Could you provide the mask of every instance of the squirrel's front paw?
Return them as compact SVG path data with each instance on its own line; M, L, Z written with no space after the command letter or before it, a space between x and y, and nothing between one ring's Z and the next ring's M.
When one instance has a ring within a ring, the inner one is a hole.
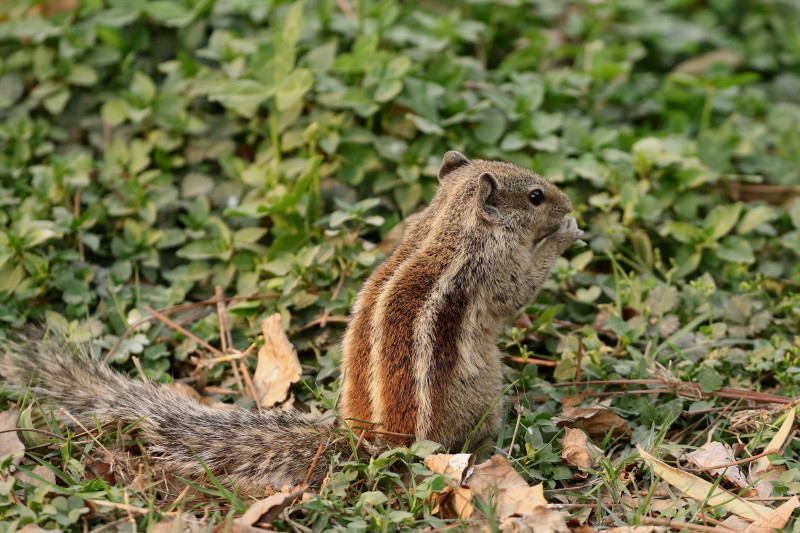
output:
M566 217L560 221L559 226L552 236L552 240L564 249L565 249L582 237L583 231L578 228L576 221L573 217Z

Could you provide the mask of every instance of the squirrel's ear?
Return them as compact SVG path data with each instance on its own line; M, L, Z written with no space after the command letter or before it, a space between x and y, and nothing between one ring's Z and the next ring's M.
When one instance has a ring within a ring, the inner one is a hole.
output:
M469 160L464 155L457 151L449 151L443 156L443 161L438 174L438 178L440 182L449 174L458 168L469 164Z
M479 180L478 200L479 214L489 222L499 214L499 212L496 206L497 202L497 193L499 185L495 177L490 172L485 172L480 175Z

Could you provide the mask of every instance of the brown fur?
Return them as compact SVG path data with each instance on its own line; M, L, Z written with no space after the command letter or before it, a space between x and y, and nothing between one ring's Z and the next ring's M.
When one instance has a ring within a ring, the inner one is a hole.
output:
M483 427L476 427L481 417L490 410L502 391L500 356L494 342L501 325L537 294L557 257L582 234L572 220L563 218L572 208L569 198L541 176L506 162L468 161L463 155L450 151L445 157L439 174L440 188L432 204L420 214L413 231L408 232L397 252L384 263L366 284L343 344L344 393L341 411L345 419L357 418L349 406L369 404L372 420L384 432L414 435L407 439L385 436L391 442L406 443L415 439L432 439L452 449L463 446L476 428L472 446L497 432L502 414L500 406L491 411ZM372 343L350 342L368 321L372 324ZM347 384L352 375L371 385L370 394L356 398L365 388ZM542 189L546 201L534 207L529 197L531 190ZM361 369L369 349L371 365ZM419 231L422 226L430 227L426 236Z
M503 323L537 295L558 256L581 235L573 219L564 217L573 208L568 197L539 175L506 162L470 161L458 152L447 152L439 173L440 187L429 207L411 219L402 243L364 284L343 340L341 415L352 428L378 429L368 436L382 436L390 442L407 444L416 439L431 439L455 450L469 443L472 449L498 432L503 410L495 405L502 392L501 355L494 342ZM205 478L207 469L225 483L251 495L302 484L316 452L321 447L320 458L309 480L318 485L328 472L332 457L352 452L338 424L294 411L275 409L259 412L211 409L170 389L130 379L92 358L84 346L31 334L9 341L0 371L18 392L27 387L49 405L96 417L101 423L117 421L138 426L152 453L170 471L193 478ZM529 198L532 189L542 189L546 201L534 207Z

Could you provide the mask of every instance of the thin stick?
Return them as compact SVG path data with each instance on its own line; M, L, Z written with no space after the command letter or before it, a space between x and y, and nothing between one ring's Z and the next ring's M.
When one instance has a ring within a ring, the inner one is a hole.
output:
M103 358L103 362L108 362L124 340L134 331L144 324L156 319L156 316L149 316L138 320L129 326L127 330L120 336L112 347ZM160 312L167 315L197 308L215 305L217 301L216 297L203 301L166 307L159 309ZM224 302L245 301L252 300L275 299L280 297L280 294L271 293L248 296L239 296L227 297L220 299Z
M357 16L347 0L336 0L337 5L342 12L347 18L353 19Z
M325 443L320 443L318 447L309 469L304 480L303 485L307 486L310 481L313 474L314 469L315 469L320 457Z
M225 304L221 300L223 293L221 286L217 285L215 288L215 296L217 300L217 304L216 306L218 317L218 321L220 332L220 342L221 350L224 354L228 351L227 334L226 313Z
M222 352L183 327L173 321L161 313L147 306L143 306L144 310L151 314L168 326L185 335L193 340L211 352L219 356L225 355Z
M549 367L556 367L559 362L547 360L534 358L512 357L507 357L507 360L518 363L533 364L540 366Z
M255 402L257 408L260 412L262 409L258 396L248 371L244 363L245 362L240 362L241 371L245 381L246 387L246 392L252 397Z
M131 356L131 358L138 372L140 377L143 382L148 382L148 380L145 375L144 372L143 368L138 357L136 356Z
M76 219L80 217L80 200L81 196L80 191L76 191L76 192L73 198L73 214ZM78 234L77 240L79 259L81 263L85 263L85 248L81 238Z
M60 411L70 418L73 422L83 429L89 436L105 454L108 458L112 465L114 461L113 456L109 450L99 442L99 440L90 432L86 428L83 424L82 424L65 409L61 408Z
M254 342L243 352L236 351L222 356L209 359L200 360L197 364L198 367L205 367L203 366L211 367L217 363L240 360L250 355L257 345L258 344Z
M512 440L509 446L507 454L510 457L515 443L517 432L521 421L522 411L518 402L516 405L518 414L514 430L512 436Z
M645 516L641 516L640 519L645 524L661 526L679 530L690 530L711 533L720 533L720 531L727 532L736 533L736 530L725 527L713 527L661 518L656 518Z
M349 319L347 316L337 315L333 315L326 318L326 322L347 323ZM323 328L322 323L323 318L322 317L302 326L301 330L309 329L310 328L319 325Z
M696 468L683 467L682 469L687 471L694 472L702 472L725 468L742 464L744 464L775 453L774 451L765 451L765 452L739 460L723 464L708 467Z
M331 296L330 302L332 302L337 299L342 289L344 282L346 278L349 274L349 268L344 268L336 286ZM329 316L329 312L327 308L323 311L323 315L320 320L320 327L325 329Z
M579 385L581 381L581 369L582 361L584 354L584 350L582 338L579 335L578 340L578 347L576 367L575 384L577 394L581 394L581 385Z

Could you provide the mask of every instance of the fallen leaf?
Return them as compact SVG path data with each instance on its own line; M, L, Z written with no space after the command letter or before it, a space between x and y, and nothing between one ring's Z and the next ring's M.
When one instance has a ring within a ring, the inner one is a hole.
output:
M296 498L302 496L302 491L296 491L294 492L279 492L255 503L240 517L233 519L234 524L248 527L260 522L269 523L276 518Z
M672 72L696 76L704 73L711 67L718 64L726 65L732 67L738 67L742 60L742 55L736 51L725 49L718 49L693 57L682 62L673 68Z
M542 485L530 486L514 469L505 458L499 455L495 455L485 462L475 466L470 474L465 478L465 483L472 491L474 495L486 502L491 501L495 506L496 517L501 520L515 514L521 515L531 513L538 507L548 503L544 497Z
M565 429L565 435L563 439L563 445L562 458L570 464L577 467L582 470L589 470L593 468L597 465L597 458L603 456L603 451L589 441L587 435L582 430L569 427Z
M759 498L769 498L773 496L773 491L774 487L772 482L780 480L782 476L788 469L782 465L773 466L765 471L752 472L748 474L748 477Z
M188 515L180 515L162 520L154 525L149 529L150 533L202 533L208 529L207 524L203 521Z
M700 448L686 455L689 460L699 468L703 468L730 463L735 461L732 448L726 444L714 441L709 441ZM721 475L736 486L743 489L747 488L749 484L736 464L723 468L714 469L709 471L717 475Z
M62 533L62 529L45 529L35 524L28 524L23 527L17 530L17 533Z
M752 486L759 497L768 498L772 496L773 490L773 486L772 481L778 481L783 473L787 471L786 467L782 465L773 465L767 456L758 459L750 464L747 480ZM768 452L772 454L780 454L781 450L792 433L793 424L796 414L796 410L794 407L787 411L786 416L778 431L773 437L764 449L764 452Z
M24 444L19 440L18 432L9 430L17 429L17 424L18 412L16 408L10 408L0 414L0 431L5 431L5 433L0 433L0 463L10 456L13 456L12 465L18 465L23 457L25 449Z
M770 515L772 509L742 499L733 494L718 487L715 488L712 484L698 477L670 466L647 453L637 444L636 448L647 464L653 469L654 473L681 491L683 495L699 501L703 501L710 506L724 505L728 511L755 521L760 520Z
M771 510L771 513L761 519L756 521L745 529L745 533L773 533L776 529L782 531L787 524L794 510L800 507L800 500L796 495L775 509Z
M474 465L474 457L470 454L432 454L424 458L424 463L427 468L435 473L445 475L457 481L459 484L463 482L467 470Z
M287 398L291 384L299 380L301 373L301 369L296 351L288 339L281 326L280 314L275 313L262 321L262 330L264 337L264 343L258 353L258 362L253 378L253 384L259 404L263 407L271 407Z
M42 486L45 484L55 485L56 481L55 473L44 465L38 465L32 469L30 474L26 471L18 470L14 475L15 478L22 482L35 486Z
M610 409L595 404L588 407L568 407L563 409L561 416L552 418L560 427L569 427L581 429L593 439L603 439L610 431L614 439L627 434L631 431L627 426L622 418Z
M728 533L731 531L745 531L752 523L736 515L730 515L724 520L720 522L716 528L714 529L724 533Z
M418 215L411 215L406 221L402 221L394 225L386 234L376 247L379 251L385 254L388 254L392 252L402 240L403 236L406 232L406 228L413 224L419 217Z
M500 531L504 533L569 533L570 531L563 516L560 512L548 509L545 507L537 507L529 513L522 516L509 517L501 521L499 525Z
M794 421L796 414L796 409L793 407L786 412L786 416L778 431L763 450L764 453L775 454L779 454L786 443L787 440L791 434ZM765 456L758 459L752 464L751 471L756 472L766 471L772 467L772 463L770 462L769 458Z

